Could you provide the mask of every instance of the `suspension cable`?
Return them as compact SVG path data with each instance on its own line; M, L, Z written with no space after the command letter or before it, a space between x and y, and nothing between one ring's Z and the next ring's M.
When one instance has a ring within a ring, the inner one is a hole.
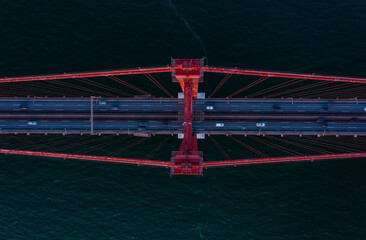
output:
M296 138L296 141L300 141L305 143L314 144L325 147L337 150L341 150L349 152L353 152L357 151L357 150L346 147L339 145L332 144L321 141L320 140L316 141L313 139L312 139Z
M258 155L264 158L268 158L269 157L265 154L256 149L245 143L236 138L233 138L235 137L229 135L228 137L241 145L246 148Z
M348 146L356 146L361 149L364 150L366 143L365 144L365 139L361 138L356 138L352 137L352 140L347 138L342 138L342 144L348 144Z
M50 91L48 90L46 94L44 90L46 90L45 89L38 87L38 88L34 86L33 87L28 85L23 85L26 83L17 83L16 86L6 86L9 88L17 90L22 90L23 92L27 92L29 95L29 92L30 90L41 95L48 95L47 93L52 93L58 95L63 95L64 93L57 91Z
M158 145L148 154L143 158L146 159L150 159L155 153L161 149L163 145L165 145L168 140L170 140L171 136L167 136L163 141L158 144L160 145Z
M133 143L129 144L129 145L122 148L108 155L109 156L114 156L131 148L132 147L133 147L143 142L149 138L143 138Z
M102 139L98 138L100 139L96 138L91 138L93 139L87 139L83 141L77 141L73 143L67 144L69 145L64 145L57 148L52 149L53 153L54 152L70 148L75 147L77 146L86 144L100 140ZM105 138L104 136L104 140L109 138L108 137L107 135ZM104 141L103 142L104 144Z
M107 96L113 96L113 95L109 93L96 90L80 86L69 83L64 82L57 80L53 80L49 82L53 82L53 83L69 87L74 88L79 88L81 90L96 94L99 94ZM78 81L80 80L78 79L74 79Z
M64 138L66 137L62 135L62 136L56 139L57 140L52 140L52 142L48 143L47 141L47 147L53 146L76 140L79 141L80 137L81 138L80 134L79 136L75 136L75 135L71 137L71 139L68 137ZM30 147L26 147L25 150L32 150L41 148L45 146L44 140L41 140L39 143L41 144L31 145Z
M232 97L252 87L260 83L269 78L270 77L262 77L253 82L240 89L233 93L229 95L228 96L228 97Z
M14 96L19 96L28 94L29 96L29 88L25 87L27 86L19 85L19 83L18 82L17 86L13 86L13 84L10 86L3 86L6 84L2 84L1 86L1 90L5 91L7 93L3 93L3 95L9 96L10 94ZM39 89L37 89L32 90L35 94L44 95L42 91Z
M323 88L312 90L305 92L307 91L300 93L292 95L295 97L301 95L303 97L320 93L332 92L339 89L346 88L346 86L348 86L352 84L353 83L344 83L337 86L331 86Z
M55 92L61 95L66 95L67 93L71 95L81 95L80 92L78 92L74 90L57 87L43 84L42 83L35 82L31 83L21 83L25 85L30 85L30 86L38 88L44 90L48 91Z
M113 76L106 76L109 78L130 88L135 90L145 95L147 95L151 96L153 95L149 93L125 81L124 81L117 77Z
M291 149L285 147L271 142L267 141L263 139L258 138L254 136L251 136L251 139L254 139L256 141L266 145L272 147L276 149L287 153L294 156L303 155L303 154Z
M97 138L95 139L103 142L101 143L91 147L88 147L84 149L80 150L76 152L77 154L82 153L83 153L83 154L97 149L96 148L97 146L99 150L100 146L104 147L102 146L106 143L104 142L110 137L108 136L104 136L104 139L103 137L101 138ZM129 138L130 136L126 135L128 136L125 136L120 139L118 139L114 141L108 142L109 143L113 144L117 141L122 141ZM93 142L96 142L94 141L90 142L89 143L89 144Z
M281 88L285 87L302 82L303 81L305 81L302 79L293 79L288 81L277 85L262 90L249 95L247 96L251 98L256 96L270 92Z
M125 136L124 138L120 139L113 139L113 141L109 141L111 137L108 138L101 143L90 148L79 151L84 153L83 154L98 150L101 148L102 148L115 144L116 142L120 142L128 138L130 138L130 136Z
M226 159L227 160L231 160L231 158L218 143L211 135L210 138L210 139L221 153Z
M164 92L170 97L172 97L172 94L154 78L151 74L147 73L144 74L144 75L159 88Z
M233 74L227 74L216 87L209 96L209 97L213 97L213 96L226 82L232 75Z
M366 88L365 87L357 86L349 86L347 87L343 87L343 89L336 89L324 92L318 92L310 94L307 94L307 96L311 96L317 93L327 94L330 96L332 96L337 95L335 96L344 95L348 95L353 94L364 95Z
M79 81L90 84L91 85L102 88L109 91L116 92L123 95L132 97L134 95L120 90L118 90L113 88L99 83L86 78L82 78L80 79L79 80Z
M321 153L326 154L330 154L333 153L325 150L318 149L320 148L313 147L298 143L294 141L289 140L285 140L281 138L268 136L271 140L272 139L276 141L279 141L295 146L305 149Z
M274 97L281 96L292 93L307 89L321 86L327 84L331 83L329 82L319 82L317 83L316 83L299 87L294 89L286 90L279 93L272 94L267 97Z
M29 145L24 143L25 138L18 139L20 138L16 138L12 140L16 142L10 142L8 138L6 141L6 143L11 146L14 147L14 144L20 144L20 146L15 146L15 148L19 148L27 150L29 150L37 148L44 147L45 143L44 139L41 139L35 140L32 135L29 135L33 137L28 141L32 141L33 144ZM55 140L50 144L47 143L47 147L51 145L55 145L60 143L58 142L62 142L66 141L64 136L60 137L62 138L58 138ZM74 136L71 140L75 140L75 138ZM68 138L67 141L71 141ZM53 144L54 143L56 144Z
M336 146L336 148L340 148L347 149L354 151L358 151L362 150L363 152L365 144L363 142L362 145L360 145L357 143L353 142L349 142L343 138L341 144L339 141L335 141L328 138L327 140L326 138L326 143L323 142L325 141L322 141L324 145L325 144L332 144ZM307 139L308 140L313 140L310 138L306 138L303 140ZM356 148L359 150L354 149L352 148ZM316 144L318 143L317 141Z

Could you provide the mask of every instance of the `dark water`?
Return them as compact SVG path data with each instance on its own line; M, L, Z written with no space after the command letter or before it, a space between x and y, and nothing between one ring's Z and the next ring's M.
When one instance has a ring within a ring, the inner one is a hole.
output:
M121 165L8 156L0 156L0 239L366 239L366 166L364 160L272 165L208 170L203 177L175 177L170 179L165 169L141 168ZM288 1L196 1L100 1L94 0L56 1L0 0L0 76L80 71L169 64L170 57L195 58L206 56L210 65L225 66L237 66L249 68L355 76L366 76L366 2L357 0L339 1L318 1L312 0ZM207 76L205 86L209 89L215 87ZM145 150L142 146L130 154L138 155ZM231 86L234 91L242 84L233 82Z

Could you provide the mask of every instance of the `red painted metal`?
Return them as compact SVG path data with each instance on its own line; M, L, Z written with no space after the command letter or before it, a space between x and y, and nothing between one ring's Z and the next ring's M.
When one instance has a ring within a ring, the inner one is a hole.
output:
M203 168L259 164L302 161L309 161L329 159L334 159L357 158L366 157L366 152L358 153L334 154L269 158L231 160L221 161L203 162L203 153L197 150L197 137L192 135L192 101L193 97L197 97L199 82L202 82L204 72L220 73L243 75L262 76L261 81L269 77L288 78L346 82L359 83L366 83L366 78L357 78L326 76L311 74L297 74L238 69L222 68L203 66L203 59L172 59L171 66L143 68L120 70L64 74L7 78L0 78L0 83L33 81L80 78L95 77L108 77L121 75L144 74L152 81L158 83L149 73L156 73L171 72L173 80L173 82L179 82L184 94L184 136L181 147L178 151L172 152L171 162L161 161L101 156L96 156L47 152L31 151L0 149L0 153L7 154L50 157L57 158L88 160L93 161L110 162L148 166L170 167L172 174L195 175L202 175ZM237 91L242 91L256 83L256 81ZM165 91L163 87L157 84L168 96L172 96L169 92ZM222 85L226 80L224 78Z
M179 82L184 94L184 120L183 124L184 130L184 137L179 151L172 152L171 163L171 174L178 175L176 174L187 175L202 175L202 171L203 153L197 151L197 140L196 136L192 136L192 103L193 97L197 97L198 89L198 83L202 81L203 74L200 69L203 65L203 59L172 59L172 67L176 68L172 72L173 82Z
M203 66L203 59L172 59L172 66L156 67L150 67L130 69L105 71L99 71L79 73L70 73L34 76L0 78L0 83L13 82L38 81L45 80L70 79L75 78L100 77L125 75L144 74L172 72L173 80L179 81L180 78L184 78L187 74L192 76L195 75L194 85L193 88L195 94L198 83L202 81L203 72L220 73L242 75L260 76L267 77L292 78L318 80L348 82L359 83L366 83L366 78L359 78L343 77L308 74L287 73L264 71L239 69L235 68L226 68Z
M187 152L193 150L191 149L192 143L191 145L192 137L192 87L192 83L190 79L186 79L184 83L184 90L185 88L184 95L184 120L183 124L184 130L184 151Z
M0 153L7 154L21 155L32 156L37 156L57 158L70 159L74 159L94 161L103 162L110 162L128 164L147 166L168 167L170 167L170 163L166 161L149 160L137 159L124 158L114 157L101 156L81 155L76 154L54 153L50 152L30 151L18 150L0 149Z
M366 152L362 152L360 153L356 153L334 154L318 155L300 156L286 157L264 158L252 159L230 160L218 161L204 162L203 165L205 168L212 167L236 166L243 165L263 164L274 163L293 162L306 161L325 160L336 159L359 158L366 157Z
M206 66L201 68L204 72L219 73L232 74L241 75L260 76L267 77L290 78L294 78L314 80L336 81L345 82L362 83L366 83L366 79L364 78L339 77L335 76L329 76L310 74L283 73L279 72L260 71L254 70L237 69L237 68L231 69L233 68L228 68L210 67Z
M203 66L204 60L202 59L172 59L171 63L172 71L172 76L173 82L179 82L183 92L184 92L185 89L184 84L187 80L191 81L192 85L192 87L193 97L197 97L198 89L198 84L203 81L203 72L201 69Z
M31 156L39 156L56 158L85 160L103 162L109 162L146 166L167 167L171 167L172 174L195 175L201 175L203 168L216 167L222 167L246 165L250 165L274 163L309 161L324 160L345 159L362 158L366 157L366 152L354 153L336 154L318 155L302 156L284 157L266 158L250 159L232 160L216 161L202 162L202 152L196 151L190 152L189 161L187 161L186 155L179 151L175 152L172 152L172 157L171 162L154 160L133 159L101 156L83 155L74 154L54 153L48 152L28 151L18 150L0 149L0 153L7 154Z
M203 173L203 153L200 151L192 151L188 152L180 151L174 151L173 150L170 164L171 170L171 174L174 175L202 175Z
M112 76L125 75L144 74L151 73L158 73L171 72L171 67L167 66L163 67L154 67L119 70L104 71L100 71L80 73L70 73L58 74L38 76L15 77L13 78L0 78L0 83L11 82L37 81L46 80L68 79L77 78L100 77Z

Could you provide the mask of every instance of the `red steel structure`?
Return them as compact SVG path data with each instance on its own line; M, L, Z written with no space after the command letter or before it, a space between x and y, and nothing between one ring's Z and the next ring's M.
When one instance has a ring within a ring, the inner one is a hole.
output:
M88 72L80 73L69 73L49 75L36 76L0 78L0 83L15 82L38 81L52 80L67 79L77 78L96 77L117 76L128 75L158 73L164 73L177 71L184 70L185 67L182 65L177 65L173 66L153 67L131 69L118 70L104 71ZM357 78L345 77L329 76L310 74L287 73L277 72L263 71L251 70L247 70L235 68L224 68L204 66L194 66L195 70L199 70L203 73L205 72L218 73L222 73L239 75L258 76L270 77L285 78L293 78L300 79L317 80L332 81L343 82L362 83L366 83L366 78Z
M172 59L172 66L177 68L172 70L172 75L173 81L179 81L181 87L184 94L184 120L183 124L184 130L184 136L180 150L172 153L171 164L172 162L171 170L171 174L202 174L202 164L203 160L202 156L202 152L197 151L197 138L192 136L192 103L193 97L197 97L198 89L198 83L202 82L203 74L201 68L203 65L203 59Z
M190 167L190 171L187 171L187 164L178 164L173 162L153 160L149 160L126 158L87 155L73 154L57 153L33 151L16 150L4 149L0 149L0 153L4 154L8 154L30 156L38 156L55 158L72 159L84 160L102 162L107 162L129 164L141 166L152 166L170 168L172 168L179 172L175 174L189 174L193 175L202 174L200 169L214 167L236 166L275 163L310 161L334 159L341 159L362 158L366 157L366 152L356 153L331 154L323 155L298 156L266 158L233 160L215 161L201 162L198 164L192 164Z
M7 154L50 157L56 158L73 159L130 164L145 166L153 166L171 168L171 175L203 175L203 168L214 167L235 166L246 165L272 163L321 160L330 159L340 159L359 158L366 157L366 152L358 153L334 154L285 157L249 159L215 161L203 162L203 154L197 149L197 138L192 132L192 104L193 98L197 97L198 88L198 84L203 81L203 76L204 72L257 76L266 77L305 79L357 83L366 83L366 78L361 78L339 77L310 74L303 74L272 72L240 69L234 68L223 68L204 66L204 59L172 59L171 66L159 67L139 68L133 69L77 73L36 76L4 78L0 78L0 83L53 80L93 77L102 77L126 75L159 73L170 72L172 75L173 82L179 82L184 94L184 136L179 151L172 152L171 161L146 160L125 158L71 154L31 151L0 149L0 153Z

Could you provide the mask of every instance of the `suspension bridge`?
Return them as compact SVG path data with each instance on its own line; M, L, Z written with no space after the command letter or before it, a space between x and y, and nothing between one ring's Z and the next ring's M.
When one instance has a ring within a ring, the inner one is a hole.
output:
M336 153L310 145L315 142L306 136L312 135L317 137L336 136L349 136L355 138L366 135L366 101L364 97L366 78L339 77L309 74L285 73L204 66L204 59L172 59L171 65L157 67L34 76L0 78L0 83L3 90L0 100L0 134L89 135L123 135L143 137L136 142L117 150L117 154L143 142L146 138L157 135L168 135L166 139L159 144L145 159L25 150L0 148L0 153L7 154L73 159L130 164L142 166L153 166L169 168L172 175L202 175L204 168L287 162L360 158L366 157L362 145L350 142L341 144L329 141L316 143L326 148L345 150L343 153ZM233 160L213 137L215 135L227 136L234 142L261 157ZM125 75L143 75L167 96L157 98L147 91L120 78ZM217 161L203 161L203 152L199 151L197 140L208 137L227 160ZM171 136L178 136L182 141L179 148L171 153L170 161L148 159L161 148ZM213 98L234 75L242 75L253 78L250 82L223 98ZM226 74L209 95L198 90L205 73ZM292 156L272 157L262 152L260 148L248 144L238 138L240 136L251 136L259 143L287 153ZM181 91L177 98L151 74L170 73L173 83L179 84ZM41 95L44 91L58 95L68 90L72 97L43 97L25 96L23 89L31 90ZM322 154L306 155L279 144L280 143L301 147ZM123 89L104 85L105 78L136 92L132 94ZM277 79L277 85L261 87L269 79ZM86 97L76 97L80 91L88 92L93 95ZM300 136L301 140L287 139L283 136ZM69 82L68 80L79 80L82 85ZM112 96L113 91L124 97ZM107 146L107 142L100 144L100 148ZM316 98L321 93L327 98ZM263 136L276 142L272 142L258 136Z

